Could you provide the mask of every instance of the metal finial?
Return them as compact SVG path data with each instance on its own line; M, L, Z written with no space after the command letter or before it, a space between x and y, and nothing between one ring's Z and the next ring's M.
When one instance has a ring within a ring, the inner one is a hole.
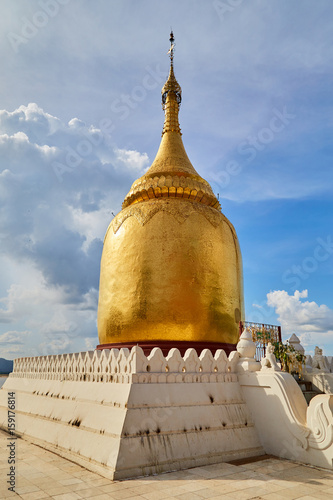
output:
M171 92L175 95L178 106L180 105L181 101L181 88L176 79L174 73L173 65L174 49L175 45L173 32L171 29L170 37L170 41L171 45L169 50L166 54L170 54L170 70L168 78L165 84L162 89L162 107L165 111L165 106L168 93Z
M171 65L173 65L174 49L175 46L174 41L174 37L172 29L171 31L169 40L170 42L170 48L168 52L169 55L170 53L170 57Z

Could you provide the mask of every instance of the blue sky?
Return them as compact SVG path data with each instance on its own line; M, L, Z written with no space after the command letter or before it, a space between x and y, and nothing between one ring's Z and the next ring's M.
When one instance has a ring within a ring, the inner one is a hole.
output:
M246 320L281 324L285 340L295 331L310 354L319 344L327 355L333 355L333 303L331 287L333 270L332 190L333 61L332 2L328 0L258 0L182 1L86 0L6 0L1 3L0 150L0 356L9 358L93 349L98 342L96 323L99 271L103 237L111 218L118 212L132 182L151 164L158 149L163 122L160 92L169 70L168 51L170 26L176 36L175 73L184 93L180 115L184 144L194 166L219 195L223 211L237 229L243 256Z

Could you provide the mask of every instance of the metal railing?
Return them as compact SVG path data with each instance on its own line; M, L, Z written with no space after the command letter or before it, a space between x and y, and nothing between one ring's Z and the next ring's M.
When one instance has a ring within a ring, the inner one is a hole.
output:
M245 328L249 328L252 334L252 338L256 345L256 353L255 357L258 362L265 356L267 343L271 342L273 344L276 342L282 342L281 326L268 324L256 323L245 321L244 322L240 321L239 328L240 336Z

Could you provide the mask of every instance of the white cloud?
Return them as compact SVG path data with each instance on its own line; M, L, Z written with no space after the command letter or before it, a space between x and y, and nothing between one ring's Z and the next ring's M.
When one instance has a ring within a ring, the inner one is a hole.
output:
M333 336L333 310L323 304L319 306L315 301L302 300L308 298L308 290L298 291L297 289L293 295L289 295L287 291L283 290L276 290L267 294L267 304L275 309L278 319L281 324L284 337L286 339L290 337L293 332L300 338L303 345L308 351L313 350L315 345L319 345L323 347L327 346L327 353L328 355Z
M83 121L77 118L72 118L68 123L69 127L78 128L85 127L86 125Z
M94 350L96 347L96 338L94 337L88 337L84 339L85 341L85 346L86 350Z
M0 337L1 350L11 348L15 345L21 347L15 351L15 355L39 355L69 351L79 351L83 349L85 337L91 337L95 339L95 346L98 342L96 331L96 314L98 293L96 289L92 289L81 297L75 304L65 287L46 286L42 277L39 282L40 273L30 274L31 281L30 286L12 285L8 291L8 295L0 300L5 307L0 310L0 321L5 329L8 324L13 325L17 330L10 329L4 332Z
M135 170L141 170L148 165L149 159L147 153L140 154L138 151L119 149L116 150L117 159L121 161L122 163Z
M4 142L9 140L10 139L14 140L12 141L24 142L28 143L29 141L28 136L23 132L17 132L11 136L7 134L4 134L0 135L0 141Z
M97 344L96 321L100 261L104 232L113 216L111 212L120 210L122 201L133 180L138 176L148 160L147 154L131 150L119 149L113 144L109 133L94 126L88 127L75 117L67 126L35 104L28 104L10 112L0 110L0 266L4 268L9 260L18 271L11 276L11 284L0 300L0 322L4 339L14 338L10 332L31 331L29 338L25 336L20 352L43 353L48 351L81 350L84 345L84 338L94 338ZM26 283L22 275L22 263L29 268L30 282ZM64 166L60 176L55 174L55 162ZM5 329L7 324L11 325L11 331ZM6 281L10 279L7 272Z
M15 134L17 130L20 130L19 134L24 133L39 140L53 134L59 130L64 129L64 126L59 119L46 112L35 103L30 103L26 106L22 105L12 112L5 110L0 110L0 131L4 130Z
M5 347L1 347L1 357L5 358L6 359L13 359L15 358L27 356L26 350L22 350L22 346L20 345L12 345L10 344Z
M32 333L28 331L8 331L0 336L0 345L5 344L9 344L18 345L23 344L23 337Z
M80 294L98 286L98 271L102 245L101 227L106 228L112 217L110 211L119 211L122 200L131 182L148 161L147 155L134 151L120 150L110 144L110 136L94 126L89 128L75 118L66 126L34 104L23 106L11 113L2 111L2 130L9 126L11 135L6 132L1 136L0 149L0 191L4 196L0 209L0 225L2 252L13 259L27 259L42 272L48 285L68 286ZM51 133L49 124L57 122L57 130ZM89 245L84 233L89 224ZM95 233L93 223L101 220ZM108 156L108 164L99 160ZM86 214L94 214L92 222ZM119 161L123 164L121 169L117 168Z

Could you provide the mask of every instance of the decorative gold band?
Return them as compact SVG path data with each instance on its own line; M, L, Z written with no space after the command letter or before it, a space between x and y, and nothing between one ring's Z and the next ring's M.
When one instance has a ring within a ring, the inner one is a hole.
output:
M138 183L134 183L131 190L126 197L121 208L125 208L135 203L161 197L182 198L189 199L212 207L220 211L221 207L220 204L213 193L208 183L196 180L186 176L170 175L166 176L162 176L151 178L147 177L142 179Z

